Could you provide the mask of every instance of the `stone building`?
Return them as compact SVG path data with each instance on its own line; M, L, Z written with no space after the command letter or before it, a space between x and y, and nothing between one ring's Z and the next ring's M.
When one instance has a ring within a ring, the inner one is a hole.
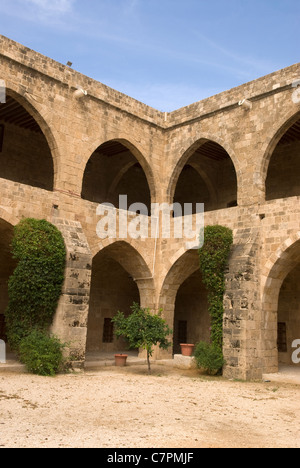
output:
M128 313L134 300L154 310L162 308L169 325L174 328L173 351L177 351L180 341L196 342L209 339L210 322L207 310L207 294L201 280L197 250L187 249L186 239L174 236L143 239L117 233L115 238L100 239L97 227L100 218L96 207L108 201L118 208L119 194L127 194L129 203L142 202L150 211L152 203L205 203L205 225L221 224L234 230L234 241L226 283L224 327L224 353L227 361L225 376L248 379L261 377L262 373L278 371L278 363L291 364L292 342L300 337L300 113L300 63L171 113L162 113L6 38L0 36L0 79L6 83L6 102L0 103L0 290L0 336L5 334L5 310L7 303L7 281L14 268L10 247L13 227L24 217L44 218L56 225L64 236L67 252L65 283L52 329L64 340L71 342L72 350L82 362L89 351L114 351L122 346L114 340L111 319L118 309ZM128 215L123 209L117 209L117 217ZM171 227L178 221L170 214ZM167 357L157 350L156 358ZM137 215L130 213L128 222Z

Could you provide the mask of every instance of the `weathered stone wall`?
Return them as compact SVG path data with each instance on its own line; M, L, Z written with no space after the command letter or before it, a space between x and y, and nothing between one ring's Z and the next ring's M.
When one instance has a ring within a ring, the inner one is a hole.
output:
M80 223L61 219L54 215L51 221L61 232L64 238L67 253L65 275L65 279L62 291L52 328L52 332L57 335L65 342L69 344L71 357L76 361L84 362L85 352L90 291L92 259L90 250Z
M260 354L260 336L261 322L259 288L259 275L258 254L260 242L259 230L256 228L240 229L236 233L229 265L229 269L226 279L226 293L224 299L224 306L225 310L224 319L224 355L227 363L226 368L226 372L227 376L235 377L239 376L245 379L252 378L256 378L261 373Z
M13 225L24 217L44 218L56 224L63 233L68 253L65 285L54 324L54 331L72 344L72 351L78 360L84 360L86 342L93 257L103 250L127 272L136 283L142 305L156 309L162 307L169 325L173 327L177 293L181 286L199 268L197 251L186 252L186 239L144 239L121 238L100 240L97 235L97 203L81 198L85 172L90 158L101 145L113 140L125 146L131 154L126 166L136 163L142 168L146 178L133 187L134 196L142 190L146 180L152 203L172 202L183 168L189 164L200 176L207 201L205 225L222 224L234 230L234 247L227 277L224 325L224 350L227 361L226 375L243 378L258 378L263 371L277 370L278 366L277 336L278 300L283 281L300 262L299 231L299 143L275 149L283 135L300 117L300 103L293 102L293 83L300 75L299 64L169 114L159 112L16 43L0 36L0 78L6 81L8 95L15 99L37 122L44 136L43 143L28 136L28 132L18 129L16 140L19 157L27 159L20 165L12 143L5 147L0 159L9 163L2 171L0 182L0 217ZM53 192L34 187L37 173L52 176L41 162L46 141L53 160L54 183ZM218 143L231 158L222 162L202 159L200 164L196 151L207 141ZM118 173L108 172L110 184L99 161L99 178L91 179L88 185L101 184L116 188L119 180L123 191L132 183L130 177L123 187L122 172L127 170L122 163ZM188 180L179 187L181 202L190 195ZM78 101L74 96L77 84L88 91L88 95ZM252 102L252 110L246 110L237 104L244 97ZM25 166L32 166L31 179L19 179L18 174L26 172ZM12 127L5 122L6 146L12 138ZM15 161L16 176L9 176L7 171L11 161ZM101 324L94 324L95 333L101 336ZM239 206L231 208L225 207L236 200ZM98 308L97 301L90 304L92 311ZM88 187L95 196L99 188ZM95 299L102 288L97 283ZM38 160L30 159L34 151ZM125 214L118 210L118 219ZM196 192L196 199L203 195Z

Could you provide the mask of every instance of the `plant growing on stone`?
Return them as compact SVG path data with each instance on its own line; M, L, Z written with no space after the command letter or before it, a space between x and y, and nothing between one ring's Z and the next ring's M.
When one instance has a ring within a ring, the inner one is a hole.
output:
M15 227L12 245L12 255L18 262L16 269L10 278L8 287L9 297L9 302L6 314L6 318L9 343L13 350L18 351L21 341L29 335L35 329L46 331L52 323L62 289L66 255L66 251L62 235L58 229L47 221L28 218L23 220Z
M171 345L167 338L168 336L172 334L172 331L161 316L162 310L157 314L152 314L149 309L140 307L140 305L136 303L135 302L131 308L133 313L126 318L123 312L118 312L116 316L112 319L115 327L115 333L117 337L124 337L129 341L130 348L135 349L141 348L147 351L148 372L151 373L151 369L150 358L153 354L154 346L159 345L160 348L167 350Z
M209 313L211 317L211 340L213 347L213 351L218 353L223 357L223 320L224 310L223 301L225 290L225 274L233 241L233 234L231 230L222 226L209 226L205 228L204 237L204 245L199 251L200 267L202 274L203 282L207 289L208 293ZM211 351L202 346L202 353L207 353Z

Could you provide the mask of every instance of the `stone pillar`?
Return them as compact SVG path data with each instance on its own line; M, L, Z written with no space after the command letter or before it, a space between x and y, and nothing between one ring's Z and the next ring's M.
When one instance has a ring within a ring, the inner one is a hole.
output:
M228 378L237 378L245 380L259 378L262 376L261 365L261 313L258 254L259 252L259 233L257 228L240 230L236 234L228 271L226 277L226 292L224 298L224 355L226 364L224 376Z
M57 335L62 341L68 343L71 358L80 365L83 365L85 358L87 327L90 291L92 256L80 223L61 219L54 219L53 222L61 232L64 238L67 253L65 275L65 279L61 296L51 330L53 334Z

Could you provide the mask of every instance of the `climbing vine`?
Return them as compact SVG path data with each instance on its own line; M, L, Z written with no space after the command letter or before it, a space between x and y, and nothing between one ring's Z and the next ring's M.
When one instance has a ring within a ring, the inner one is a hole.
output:
M199 251L200 263L200 267L202 274L204 284L208 291L209 312L212 320L211 329L211 340L213 345L222 352L223 344L223 318L224 312L223 299L225 291L225 271L227 267L231 248L233 241L233 234L231 230L222 226L209 226L205 228L204 246Z
M9 280L8 290L9 294L9 302L6 314L7 331L9 343L14 350L18 351L21 341L30 335L32 331L37 329L44 331L48 329L52 322L61 293L64 276L66 253L63 237L58 229L47 221L28 218L23 220L15 227L12 245L12 254L18 263L16 268Z

